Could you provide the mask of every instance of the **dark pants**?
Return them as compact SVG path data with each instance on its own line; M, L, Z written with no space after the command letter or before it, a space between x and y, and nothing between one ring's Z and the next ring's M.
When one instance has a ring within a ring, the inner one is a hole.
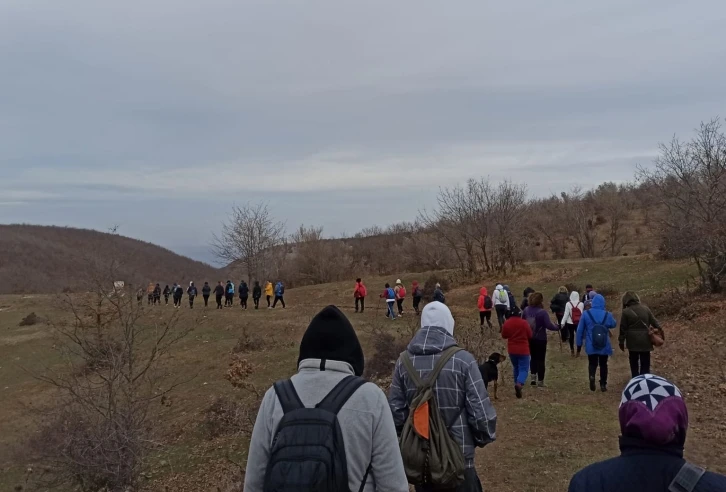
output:
M216 295L216 297L217 309L221 309L223 308L222 304L222 300L223 296L219 295Z
M560 333L562 341L568 341L570 346L571 352L574 352L574 347L577 327L574 324L566 323L563 329L561 329Z
M544 381L546 369L546 361L547 341L531 339L530 344L531 359L530 364L530 372L533 377L533 380L536 375L538 381Z
M505 319L507 311L506 305L496 305L495 308L496 310L498 323L501 331L501 329L505 321Z
M592 380L595 378L598 366L600 367L600 385L607 385L608 373L608 355L594 355L588 355L589 367L589 376Z
M232 295L228 293L225 297L225 306L232 306L233 304L233 295Z
M486 320L486 322L490 328L492 327L491 318L491 311L480 311L480 324L483 328Z
M271 296L267 295L269 296L266 296L267 304L268 308L271 307Z
M153 301L153 294L149 294L147 297L147 305L151 305Z
M359 312L359 307L361 313L364 312L365 304L365 298L363 297L359 297L355 298L355 312Z
M181 306L181 302L182 298L180 297L176 297L175 295L174 300L174 305L177 306Z
M256 297L253 297L253 300L255 309L259 309L259 306L260 298Z
M631 374L633 378L642 375L650 373L651 353L649 352L643 352L629 351L629 358L631 370Z
M413 299L413 307L417 315L418 314L420 313L420 308L419 310L421 299L423 299L419 296L414 296Z
M204 303L205 307L209 306L208 305L208 301L210 296L208 295L203 295Z
M562 321L564 317L564 313L555 313L555 314L557 321L557 326L561 326L562 325Z
M193 308L195 296L189 296L189 304L190 308Z
M240 297L240 305L245 309L247 309L248 297L249 296L243 296L245 297Z
M165 300L165 304L167 304L168 306L169 296L170 295L164 295Z
M398 310L399 315L402 315L403 313L403 305L404 299L396 299Z
M464 472L464 482L456 487L454 487L447 489L428 486L416 486L415 488L416 492L481 492L483 491L481 483L475 468L467 468Z
M275 308L278 302L279 301L282 305L283 308L285 308L285 302L283 296L277 296L276 294L274 301L272 305L273 308Z

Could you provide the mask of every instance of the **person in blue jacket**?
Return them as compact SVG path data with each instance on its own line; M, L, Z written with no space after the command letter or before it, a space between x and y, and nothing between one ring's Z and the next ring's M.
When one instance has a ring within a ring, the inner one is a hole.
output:
M274 288L275 298L272 307L274 309L279 301L283 308L286 308L284 297L284 286L282 282L278 281Z
M616 321L612 314L607 311L604 297L598 294L593 297L591 308L583 313L578 326L576 335L577 353L579 358L584 340L589 362L589 373L590 391L596 391L595 383L597 368L600 367L600 387L602 392L607 392L608 364L608 359L613 353L610 340L611 336L611 330L617 326Z
M654 374L645 374L632 379L623 392L618 413L621 433L620 440L620 456L590 465L575 474L570 483L568 492L660 492L671 491L694 492L714 492L726 490L726 476L706 471L685 461L683 457L688 425L688 411L680 390L671 382Z

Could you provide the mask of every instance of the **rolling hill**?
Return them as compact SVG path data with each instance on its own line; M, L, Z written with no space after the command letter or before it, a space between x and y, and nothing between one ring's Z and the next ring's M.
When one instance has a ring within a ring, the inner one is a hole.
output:
M210 265L190 259L158 246L123 236L90 230L49 226L17 225L0 225L0 294L54 293L65 290L73 292L91 290L98 275L108 276L113 260L118 264L113 273L115 280L124 280L127 284L145 285L149 282L169 283L195 281L201 283L205 281L216 281L221 272Z

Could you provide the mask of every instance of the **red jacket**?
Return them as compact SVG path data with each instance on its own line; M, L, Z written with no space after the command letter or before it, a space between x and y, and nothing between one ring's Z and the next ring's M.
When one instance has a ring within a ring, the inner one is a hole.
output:
M362 298L366 297L367 293L367 289L366 288L362 282L356 284L354 292L354 298Z
M486 287L482 287L480 290L480 295L478 299L478 307L480 312L484 312L491 311L491 309L486 309L485 304L485 298L487 297L488 293Z
M531 327L527 321L518 317L511 317L504 323L502 331L502 338L507 339L508 343L508 353L511 355L530 355L529 341L533 335Z

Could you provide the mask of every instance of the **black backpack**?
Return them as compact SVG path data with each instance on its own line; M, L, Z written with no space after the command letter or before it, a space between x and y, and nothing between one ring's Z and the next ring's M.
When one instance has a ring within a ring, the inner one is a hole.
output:
M487 295L484 300L484 308L490 310L493 308L493 304L492 299L491 297Z
M359 387L366 383L365 379L354 376L348 376L339 383L335 387L324 399L313 408L305 408L290 380L275 383L274 388L283 410L284 414L277 428L271 451L263 488L264 492L308 491L313 492L349 492L347 464L343 438L337 417L338 412ZM371 469L370 465L365 473L359 492L363 491Z

